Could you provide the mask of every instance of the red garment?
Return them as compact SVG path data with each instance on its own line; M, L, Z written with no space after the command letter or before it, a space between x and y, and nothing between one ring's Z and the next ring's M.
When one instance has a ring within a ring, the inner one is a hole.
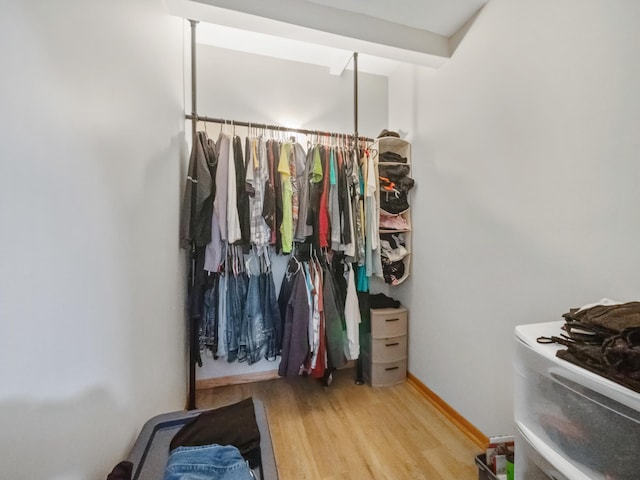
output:
M329 164L330 160L330 149L327 147L323 147L324 158L323 167L323 189L320 197L319 214L319 246L322 248L328 248L330 245L330 225L328 207L329 181L330 173L330 168Z

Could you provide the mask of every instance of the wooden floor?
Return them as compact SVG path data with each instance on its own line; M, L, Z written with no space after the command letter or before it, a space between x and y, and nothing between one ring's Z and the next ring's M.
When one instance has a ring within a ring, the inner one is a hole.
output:
M480 449L446 419L413 387L406 383L392 387L378 388L354 384L354 369L345 369L335 373L332 384L326 388L317 380L306 378L291 380L281 379L200 390L197 394L197 408L212 408L235 402L250 396L263 402L266 409L280 480L388 479L473 480L478 479L478 471L473 459Z

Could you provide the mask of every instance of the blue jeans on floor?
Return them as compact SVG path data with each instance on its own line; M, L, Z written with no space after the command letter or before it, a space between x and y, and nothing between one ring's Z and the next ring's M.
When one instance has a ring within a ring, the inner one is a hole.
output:
M231 445L213 445L186 447L179 447L171 451L165 471L164 480L254 480L255 478L248 465L237 448Z

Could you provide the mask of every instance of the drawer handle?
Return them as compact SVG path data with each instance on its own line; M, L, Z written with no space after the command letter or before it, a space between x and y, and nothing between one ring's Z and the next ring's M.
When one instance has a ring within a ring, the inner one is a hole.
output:
M396 370L400 368L397 366L393 366L395 367L390 367L384 369L387 371Z
M399 318L391 318L389 319L385 319L386 322L393 322L398 321L401 319Z
M399 341L394 343L388 343L384 345L387 347L388 347L400 345Z

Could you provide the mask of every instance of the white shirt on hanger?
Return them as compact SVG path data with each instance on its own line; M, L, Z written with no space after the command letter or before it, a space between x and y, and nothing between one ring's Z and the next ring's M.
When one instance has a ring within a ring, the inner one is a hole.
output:
M361 322L360 308L355 285L354 273L351 265L348 265L347 292L345 306L345 317L347 340L344 351L345 355L348 360L356 360L360 354L359 331L359 325Z

